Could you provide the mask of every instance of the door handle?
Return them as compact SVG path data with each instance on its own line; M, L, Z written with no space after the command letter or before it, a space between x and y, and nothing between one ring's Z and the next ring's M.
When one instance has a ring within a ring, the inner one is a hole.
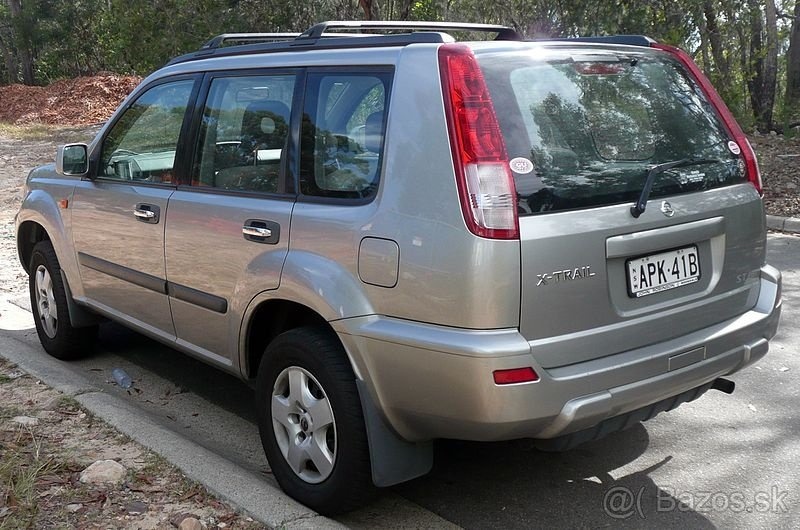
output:
M135 209L134 211L134 215L138 218L147 220L155 218L156 213L150 210Z
M278 243L280 236L280 225L276 222L267 220L255 219L248 219L243 223L242 232L244 239L258 243L274 245Z
M135 205L133 213L137 220L145 223L156 224L159 222L160 212L160 208L155 205L143 203L140 203Z
M249 226L245 225L242 229L243 234L247 236L267 238L272 236L272 232L269 228L253 226Z

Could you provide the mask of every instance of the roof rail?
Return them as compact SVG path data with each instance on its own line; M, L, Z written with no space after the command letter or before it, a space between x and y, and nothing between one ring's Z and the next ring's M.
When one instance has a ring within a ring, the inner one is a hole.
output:
M500 25L447 22L405 21L327 21L316 24L301 34L297 39L316 39L321 37L326 31L343 29L352 30L385 31L400 30L406 32L429 31L439 32L460 31L497 33L495 40L522 40L521 36L512 28Z
M648 47L657 42L657 41L649 37L642 35L614 35L610 36L579 37L571 38L542 39L545 40L579 42L597 43L602 44L616 44Z
M327 34L322 38L316 39L306 38L302 39L298 38L276 42L265 42L232 46L202 48L197 51L173 58L166 65L172 65L210 58L299 51L311 49L315 50L403 46L420 43L442 43L447 41L440 33L424 32L386 35L375 35L359 34L355 39L353 35L334 35Z
M216 49L222 47L225 43L232 42L243 44L274 42L280 42L293 40L301 34L299 33L226 33L214 37L205 43L199 48L200 50L209 49Z
M303 33L233 33L219 35L209 40L197 51L173 58L167 64L172 65L206 58L292 51L304 49L335 49L401 46L418 43L443 43L453 39L446 32L457 31L496 33L495 40L522 40L521 36L511 28L499 25L462 23L411 21L329 21L314 25ZM371 34L362 32L376 30L383 32L390 31L402 31L395 34ZM349 32L330 32L330 30L349 30ZM233 46L223 46L227 42L234 42Z

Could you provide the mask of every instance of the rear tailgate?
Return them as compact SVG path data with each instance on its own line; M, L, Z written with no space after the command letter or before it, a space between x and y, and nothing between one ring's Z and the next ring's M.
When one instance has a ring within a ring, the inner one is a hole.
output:
M765 245L763 218L760 199L752 186L745 184L668 199L675 213L672 218L666 218L655 203L634 223L630 217L628 205L520 218L523 275L522 286L521 332L531 342L536 359L545 368L567 365L648 345L686 334L745 312L755 305L759 292L759 270L764 261ZM631 296L626 264L631 260L672 250L696 247L699 259L699 278L696 282L640 297Z
M738 146L701 88L678 61L665 52L630 46L531 46L507 51L477 52L507 145L519 199L522 277L520 332L531 342L536 359L545 369L577 363L664 341L734 317L753 307L758 299L758 272L766 257L764 215L760 195L748 178L748 169ZM630 210L641 194L649 173L654 173L646 211L640 216ZM686 165L653 172L654 167L672 163Z

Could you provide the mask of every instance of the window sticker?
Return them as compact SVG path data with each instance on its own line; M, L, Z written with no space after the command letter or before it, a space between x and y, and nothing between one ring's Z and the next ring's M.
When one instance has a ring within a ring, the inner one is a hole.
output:
M534 170L534 166L531 160L522 157L518 157L510 160L509 165L512 171L519 174L526 174L530 173Z

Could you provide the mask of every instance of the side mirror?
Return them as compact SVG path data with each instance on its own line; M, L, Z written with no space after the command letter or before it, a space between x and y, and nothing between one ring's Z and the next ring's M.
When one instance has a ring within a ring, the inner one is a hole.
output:
M88 149L86 144L70 144L58 147L56 159L56 173L69 176L85 176L88 172Z

